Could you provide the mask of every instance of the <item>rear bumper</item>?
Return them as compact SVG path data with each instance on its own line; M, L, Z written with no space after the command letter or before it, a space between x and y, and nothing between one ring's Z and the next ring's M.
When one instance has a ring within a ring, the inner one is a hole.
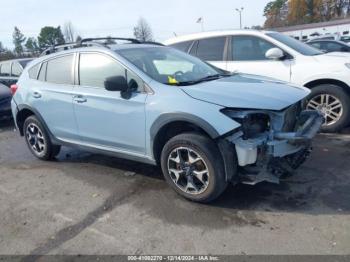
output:
M13 117L16 128L17 130L18 128L16 118L18 111L18 107L14 99L12 99L11 102L11 107L12 117Z

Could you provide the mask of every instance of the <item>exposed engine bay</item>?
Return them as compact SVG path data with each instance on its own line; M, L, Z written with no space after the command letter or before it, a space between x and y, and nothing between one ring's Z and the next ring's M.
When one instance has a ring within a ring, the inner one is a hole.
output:
M316 135L324 121L323 115L316 111L302 111L301 101L281 111L248 110L226 109L222 112L242 125L239 130L225 138L234 146L236 152L238 165L239 182L253 185L265 181L275 183L279 183L281 177L291 175L294 170L304 163L312 150L311 143L312 138Z

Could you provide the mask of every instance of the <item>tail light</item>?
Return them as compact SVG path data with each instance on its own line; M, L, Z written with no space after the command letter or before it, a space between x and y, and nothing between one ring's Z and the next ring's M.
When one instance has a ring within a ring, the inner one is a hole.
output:
M14 95L16 92L18 88L18 85L16 84L12 84L14 85L10 85L12 86L10 87L12 95Z

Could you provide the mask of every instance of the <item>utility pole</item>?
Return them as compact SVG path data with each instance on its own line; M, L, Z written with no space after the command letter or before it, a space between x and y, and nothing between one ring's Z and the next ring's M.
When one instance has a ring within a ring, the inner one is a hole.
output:
M239 14L240 20L240 29L242 29L242 13L244 9L242 6L239 10L239 8L236 8L236 10Z

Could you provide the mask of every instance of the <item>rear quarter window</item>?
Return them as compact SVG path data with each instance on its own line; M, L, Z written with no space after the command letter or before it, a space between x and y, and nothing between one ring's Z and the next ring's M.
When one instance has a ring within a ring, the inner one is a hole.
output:
M214 37L216 38L211 38L199 40L198 43L196 56L205 61L223 61L224 59L224 52L226 41L226 37Z
M193 42L194 41L185 41L187 42L183 42L170 45L170 47L174 48L187 53Z

